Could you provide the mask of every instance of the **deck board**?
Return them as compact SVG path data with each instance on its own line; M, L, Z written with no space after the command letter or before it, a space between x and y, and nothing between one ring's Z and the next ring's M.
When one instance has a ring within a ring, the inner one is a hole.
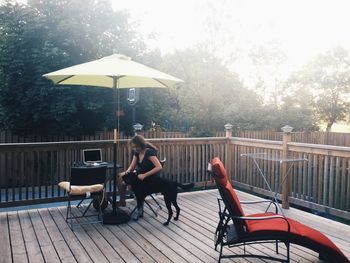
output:
M37 263L44 262L44 259L41 250L37 241L37 237L35 234L33 226L29 216L28 211L21 211L17 213L19 214L18 215L21 223L24 240L29 262L33 263Z
M110 225L94 224L75 226L73 232L65 221L66 207L53 207L20 211L0 213L0 224L2 231L2 240L0 244L0 263L11 262L113 262L181 262L193 262L204 263L217 262L218 254L213 247L213 238L218 219L218 209L217 198L220 194L215 190L204 191L178 194L178 202L181 208L180 221L172 221L168 227L161 225L167 218L162 196L157 196L163 208L159 213L159 217L154 217L153 213L145 207L144 218L137 221L132 220L125 224L117 226ZM326 235L341 248L344 253L350 258L350 226L292 208L285 211L286 215L319 230ZM316 253L306 248L291 244L291 262L305 262L310 263L321 262ZM246 253L269 255L274 254L274 244L261 244L253 246L246 246ZM259 204L243 205L246 214L262 212L266 206ZM244 259L240 258L232 260L227 259L223 262L271 262L266 260L248 258ZM241 200L251 201L261 199L253 195L237 191ZM224 248L224 253L243 253L242 248ZM136 201L130 200L125 210L130 212ZM283 245L279 246L282 256L286 251ZM81 219L82 222L90 219Z
M21 225L19 220L18 213L14 212L8 213L9 230L11 243L12 255L13 261L18 262L24 262L22 263L28 262L27 252L24 244L24 240L22 232Z
M2 263L11 262L12 258L11 253L11 244L9 232L8 219L6 218L8 218L6 213L2 213L0 214L0 218L1 236L2 236L0 244L0 256L1 254L0 261Z

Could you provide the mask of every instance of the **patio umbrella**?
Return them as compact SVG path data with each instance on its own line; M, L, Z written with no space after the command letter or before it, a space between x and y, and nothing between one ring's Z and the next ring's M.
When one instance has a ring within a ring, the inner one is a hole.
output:
M115 122L113 152L113 176L115 176L117 171L116 162L117 157L116 154L117 143L116 132L117 90L121 88L168 88L183 81L170 75L133 61L129 57L119 54L115 54L100 59L66 68L53 72L42 75L51 80L58 85L77 85L103 87L114 89L115 94L114 113ZM109 213L104 214L103 220L105 224L116 224L125 221L122 215L117 213L116 206L116 181L114 177L113 192L113 208L112 213L108 214Z

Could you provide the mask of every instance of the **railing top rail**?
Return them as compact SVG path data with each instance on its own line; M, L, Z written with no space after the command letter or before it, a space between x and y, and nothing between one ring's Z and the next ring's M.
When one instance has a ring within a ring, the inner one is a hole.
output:
M282 145L282 142L280 141L269 140L259 139L244 138L240 137L231 137L231 141L236 142L234 141L250 142L263 143L275 145Z
M345 151L349 151L350 153L350 147L342 146L327 145L319 144L300 143L297 142L289 142L288 145L297 147L310 148L324 149L329 150Z
M315 154L331 156L340 157L350 158L350 147L339 146L327 145L313 144L297 143L291 142L289 143L288 144L288 150L293 152L306 153L311 153Z
M113 140L96 140L92 141L72 141L50 142L41 142L19 143L0 143L0 150L13 149L19 149L31 147L34 148L44 148L61 147L65 147L73 145L76 146L82 145L83 146L89 145L104 144L109 144L113 143ZM161 143L184 142L184 141L191 142L216 142L221 141L225 142L226 138L220 137L202 137L198 138L151 138L146 140L157 143ZM125 143L129 141L129 139L120 139L116 142Z

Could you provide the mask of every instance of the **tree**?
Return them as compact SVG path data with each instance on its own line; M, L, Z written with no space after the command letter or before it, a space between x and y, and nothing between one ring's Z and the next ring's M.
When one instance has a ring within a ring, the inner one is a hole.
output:
M144 44L133 29L128 20L128 14L124 12L115 12L108 1L80 0L68 0L29 1L29 5L21 5L12 0L6 0L0 7L0 91L2 95L0 99L0 123L2 128L10 129L20 134L49 134L63 133L74 134L89 133L113 126L113 109L113 97L110 90L98 88L70 87L54 88L50 82L42 78L43 74L54 70L99 58L114 53L123 53L132 57L139 55L144 48Z
M335 122L345 120L349 112L349 108L350 104L347 98L347 95L350 91L350 59L347 51L341 47L336 47L317 56L300 71L293 74L289 81L290 85L292 85L295 92L297 92L309 90L312 95L312 105L318 122L320 123L324 122L327 126L326 130L330 131L332 126Z
M177 51L164 57L163 62L163 69L167 72L173 72L175 75L184 80L184 84L179 89L172 92L177 99L178 107L174 107L171 113L172 119L178 123L183 123L188 121L190 126L194 127L196 135L212 135L214 131L221 130L226 122L231 122L238 126L245 123L253 114L259 104L254 93L244 88L241 82L236 74L230 72L226 66L216 57L200 45L195 48L188 49L181 51Z

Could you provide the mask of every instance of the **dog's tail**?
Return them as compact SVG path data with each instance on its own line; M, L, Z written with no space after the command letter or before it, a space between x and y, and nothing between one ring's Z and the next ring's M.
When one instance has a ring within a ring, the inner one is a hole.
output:
M176 185L184 190L189 190L193 188L194 187L194 183L193 182L191 183L182 184L180 183L176 183Z

